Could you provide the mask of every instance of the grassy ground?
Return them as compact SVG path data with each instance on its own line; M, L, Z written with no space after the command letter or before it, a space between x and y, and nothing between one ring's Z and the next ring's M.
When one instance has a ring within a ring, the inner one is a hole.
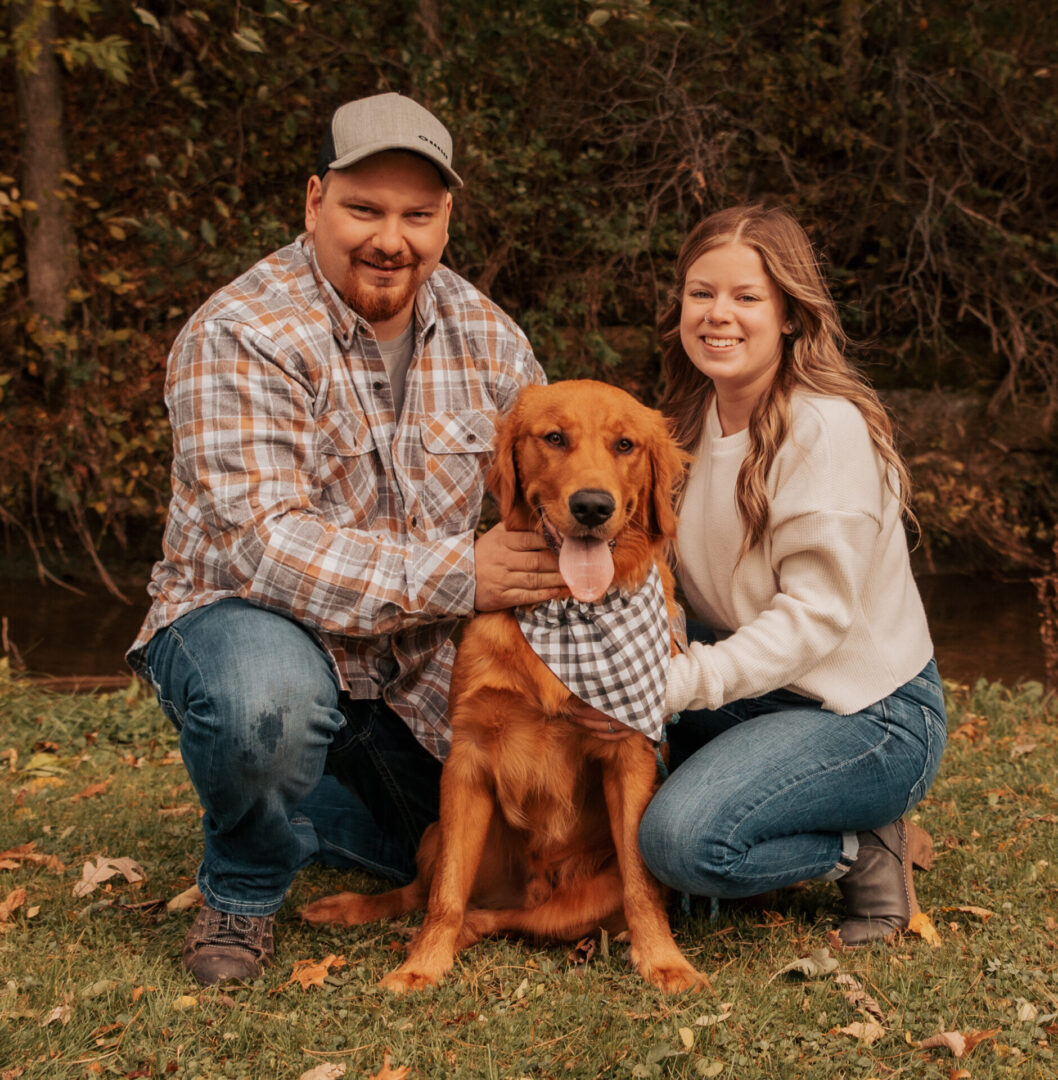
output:
M1058 704L1037 686L951 688L951 740L939 779L917 812L940 852L932 873L917 877L919 894L940 940L909 936L893 946L839 955L826 937L839 912L835 887L812 882L754 907L722 905L713 923L702 912L676 919L677 938L697 966L711 974L716 993L668 999L645 985L627 965L626 946L612 942L583 967L571 964L566 948L488 941L466 952L441 989L407 999L392 999L373 985L401 957L410 921L337 932L312 932L294 916L300 902L350 884L350 875L315 868L302 874L277 922L277 965L254 987L203 991L181 973L177 958L191 912L167 913L163 902L191 886L200 846L197 806L162 714L138 689L97 697L46 694L11 681L0 667L0 984L0 1078L120 1077L235 1078L365 1077L454 1078L642 1077L805 1078L1038 1078L1058 1076L1058 777ZM73 895L87 860L112 859L118 872L82 896ZM328 959L313 987L290 981L295 961ZM917 1045L946 1032L948 1044L924 1049ZM351 886L379 887L365 878Z

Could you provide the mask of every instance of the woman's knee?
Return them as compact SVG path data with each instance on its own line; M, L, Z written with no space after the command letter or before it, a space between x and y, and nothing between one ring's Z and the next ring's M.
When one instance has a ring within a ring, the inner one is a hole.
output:
M722 839L719 824L699 806L691 807L678 800L667 798L664 785L648 806L640 822L639 845L646 865L657 879L670 887L699 894L721 895L716 889L731 873L735 854Z

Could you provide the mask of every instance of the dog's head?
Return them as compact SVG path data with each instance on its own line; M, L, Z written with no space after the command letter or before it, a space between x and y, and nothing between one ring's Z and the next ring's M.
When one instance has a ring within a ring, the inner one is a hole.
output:
M594 601L606 591L611 579L625 585L643 579L658 548L676 536L675 493L686 458L671 436L665 418L616 387L589 379L527 387L501 422L489 484L507 528L541 530L559 556L560 569L575 598Z

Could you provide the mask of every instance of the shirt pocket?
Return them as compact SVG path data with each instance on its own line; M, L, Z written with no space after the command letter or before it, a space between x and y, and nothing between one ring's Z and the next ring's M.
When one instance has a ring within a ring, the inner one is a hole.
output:
M422 506L431 528L444 534L451 535L474 529L479 518L484 487L484 475L491 461L491 454L496 432L496 413L470 410L441 412L420 421L420 432L425 453L425 477Z
M378 504L380 479L373 435L367 422L356 413L333 410L318 421L317 432L318 472L321 487L320 507L328 519L340 525L366 525L373 520Z

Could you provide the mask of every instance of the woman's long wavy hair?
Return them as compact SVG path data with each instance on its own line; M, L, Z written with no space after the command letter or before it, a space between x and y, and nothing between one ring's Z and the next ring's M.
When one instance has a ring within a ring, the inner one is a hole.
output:
M909 471L895 448L891 423L873 388L851 368L845 356L846 338L810 240L795 219L783 208L746 204L716 212L698 223L683 243L676 262L676 283L659 323L662 358L661 411L671 419L678 442L690 454L697 452L707 412L716 390L711 380L693 365L683 348L680 332L682 300L689 268L708 250L731 243L745 244L758 252L768 275L784 294L786 319L793 330L783 335L782 358L775 379L753 409L749 424L750 446L737 478L736 498L745 531L739 559L763 539L768 525L767 474L789 430L792 392L802 389L819 394L845 397L860 409L872 440L887 467L887 481L899 503L906 523L917 525L909 504Z

